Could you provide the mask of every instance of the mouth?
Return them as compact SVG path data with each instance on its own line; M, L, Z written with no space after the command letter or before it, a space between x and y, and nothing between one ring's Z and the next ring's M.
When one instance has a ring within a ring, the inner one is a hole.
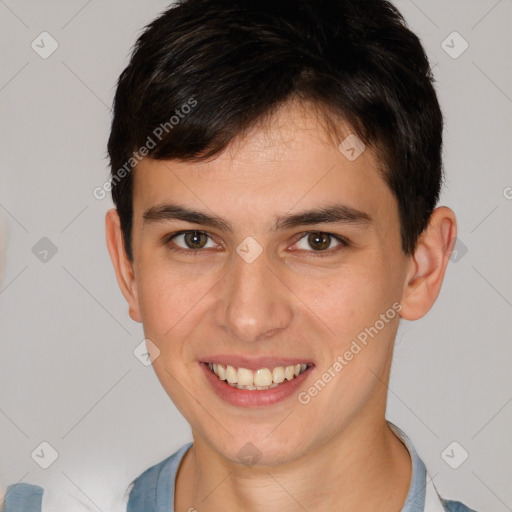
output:
M276 388L282 386L298 377L308 370L313 364L305 362L286 366L264 367L253 370L242 367L235 367L228 364L205 362L206 365L210 372L216 376L220 381L224 381L232 387L243 390L254 391L263 391Z
M218 355L200 362L200 366L211 389L219 398L225 402L238 407L251 407L270 406L286 400L292 398L305 383L315 368L315 363L293 359L278 359L274 357L260 357L256 359L249 359L242 357L224 356Z

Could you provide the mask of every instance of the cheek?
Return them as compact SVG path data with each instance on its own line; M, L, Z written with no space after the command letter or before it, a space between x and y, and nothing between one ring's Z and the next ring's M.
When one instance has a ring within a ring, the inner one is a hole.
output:
M167 264L154 261L140 267L142 267L138 277L138 292L140 308L146 336L154 339L165 345L169 339L181 338L193 324L198 315L204 314L202 299L213 286L207 278L203 278L200 273L188 276L181 266L179 270Z
M364 328L374 324L387 309L391 307L396 298L390 282L391 275L378 260L365 258L365 263L341 265L334 271L330 270L328 274L312 276L306 278L302 275L296 275L290 286L316 319L316 323L324 324L328 329L337 345L351 340Z

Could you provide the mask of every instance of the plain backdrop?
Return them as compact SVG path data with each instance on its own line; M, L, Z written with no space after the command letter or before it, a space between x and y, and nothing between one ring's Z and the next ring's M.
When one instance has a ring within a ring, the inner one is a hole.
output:
M104 240L104 216L111 199L95 200L93 190L108 178L106 151L114 86L140 30L168 5L162 1L89 0L57 1L0 0L0 120L1 124L0 213L5 249L0 289L0 483L24 481L54 488L79 489L87 500L106 511L112 495L123 493L132 479L191 439L190 429L162 389L151 368L143 365L133 353L144 337L141 326L131 321L114 276ZM512 240L511 225L512 203L512 3L508 0L402 0L395 2L426 47L433 66L446 123L444 157L446 180L441 203L454 208L459 220L459 240L440 297L431 312L419 322L403 322L399 330L390 385L388 418L409 434L442 496L460 499L480 511L504 512L512 509L512 377L511 366L512 288ZM48 469L41 469L34 454L43 449L59 456ZM40 55L58 44L57 50L45 58Z

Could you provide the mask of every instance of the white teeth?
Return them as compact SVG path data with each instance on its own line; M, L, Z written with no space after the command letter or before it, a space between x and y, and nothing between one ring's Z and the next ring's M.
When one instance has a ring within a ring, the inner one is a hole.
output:
M274 367L272 374L273 378L273 382L278 384L283 382L285 379L285 372L283 367L276 367L275 369Z
M259 386L268 386L273 383L272 382L272 374L268 368L264 368L262 369L258 369L254 375L254 385Z
M253 373L251 370L244 368L238 368L237 377L237 382L239 385L246 386L251 386L254 384L254 380Z
M233 384L237 383L237 373L233 366L228 365L226 368L226 379L228 383Z
M285 369L285 378L288 380L292 380L294 377L294 366L287 366Z
M242 389L253 390L257 389L256 386L252 385L246 385L236 384L236 386L238 389Z
M222 380L227 381L228 384L239 389L258 390L264 390L276 387L285 381L291 380L305 371L309 367L306 363L291 365L285 367L281 366L276 367L271 370L268 368L261 368L254 372L249 369L241 367L237 368L229 365L225 366L219 363L207 363L210 370Z

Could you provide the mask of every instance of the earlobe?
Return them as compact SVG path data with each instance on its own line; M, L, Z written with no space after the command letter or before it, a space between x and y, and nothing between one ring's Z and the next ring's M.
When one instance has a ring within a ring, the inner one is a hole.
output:
M456 238L456 222L455 215L452 210L446 207L440 207L435 209L430 218L428 226L420 236L415 250L411 257L410 268L407 277L401 302L403 307L400 314L402 318L409 320L415 320L424 316L432 307L439 294L449 260Z
M119 216L116 209L111 209L107 212L105 221L106 229L106 240L108 249L114 268L119 286L123 295L128 303L130 317L135 321L142 322L140 312L135 275L133 262L127 257Z

